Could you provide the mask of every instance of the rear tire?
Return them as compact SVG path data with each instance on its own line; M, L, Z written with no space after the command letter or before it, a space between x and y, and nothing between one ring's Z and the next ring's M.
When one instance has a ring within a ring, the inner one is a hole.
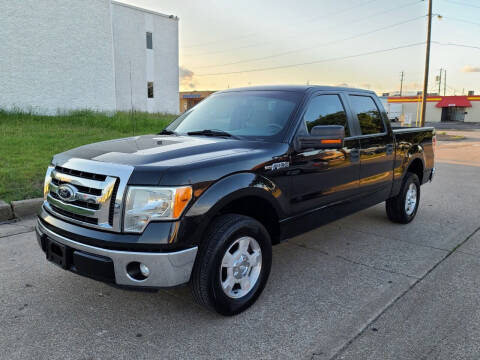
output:
M234 214L225 214L214 220L207 231L199 250L192 273L191 282L192 293L196 302L221 314L227 316L235 315L245 310L255 302L265 287L271 269L272 253L271 240L269 234L263 225L256 220L246 216Z
M405 177L402 186L398 195L386 201L386 210L388 218L393 222L406 224L412 221L415 217L419 206L420 198L420 182L418 177L415 173L408 172Z

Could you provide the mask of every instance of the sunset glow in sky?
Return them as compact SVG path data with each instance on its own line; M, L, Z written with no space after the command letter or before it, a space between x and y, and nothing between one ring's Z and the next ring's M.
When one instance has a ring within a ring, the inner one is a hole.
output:
M338 85L367 88L380 92L398 91L400 84L400 72L405 71L404 91L414 91L422 89L425 50L427 2L419 0L299 0L247 0L239 1L215 0L193 1L165 0L121 0L127 3L178 16L180 20L180 44L181 90L214 90L252 85L277 84L305 84ZM434 0L434 14L442 15L433 19L431 65L429 91L439 91L434 78L441 68L447 69L447 95L469 90L480 91L480 0Z

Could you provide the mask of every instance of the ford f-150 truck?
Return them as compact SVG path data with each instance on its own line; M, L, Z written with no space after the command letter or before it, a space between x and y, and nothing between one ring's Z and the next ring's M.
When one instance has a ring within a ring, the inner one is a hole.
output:
M45 198L36 227L38 241L48 260L69 271L117 286L155 289L189 283L196 301L224 315L235 315L254 303L266 285L272 262L272 245L378 203L385 202L388 219L398 223L408 224L416 215L420 199L420 186L431 180L434 174L435 133L433 128L393 129L377 96L371 91L319 86L273 86L226 90L216 93L179 117L157 135L138 136L86 145L54 156L46 174L44 189Z

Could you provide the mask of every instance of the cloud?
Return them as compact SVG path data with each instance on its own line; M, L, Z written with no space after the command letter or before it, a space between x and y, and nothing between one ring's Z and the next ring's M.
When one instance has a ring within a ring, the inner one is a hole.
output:
M179 71L180 83L182 87L188 87L192 89L196 88L196 81L194 78L194 72L185 67L181 66L179 69Z
M462 72L468 73L479 72L480 72L480 67L476 67L467 65L468 66L463 67Z
M406 84L406 88L411 89L409 90L415 89L413 90L420 89L422 88L422 84L417 82L411 82Z

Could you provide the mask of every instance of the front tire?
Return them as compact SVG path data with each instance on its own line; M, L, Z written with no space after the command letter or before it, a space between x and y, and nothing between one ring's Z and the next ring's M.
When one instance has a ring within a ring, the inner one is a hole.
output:
M224 316L232 316L245 310L255 302L265 287L271 269L272 253L271 240L269 234L263 225L256 220L246 216L234 214L225 214L214 220L207 231L200 248L192 273L191 284L193 296L198 303L216 311Z
M386 201L386 210L388 218L393 222L406 224L412 221L416 215L419 206L420 198L420 182L418 177L415 173L408 172L405 178L400 191L398 195Z

